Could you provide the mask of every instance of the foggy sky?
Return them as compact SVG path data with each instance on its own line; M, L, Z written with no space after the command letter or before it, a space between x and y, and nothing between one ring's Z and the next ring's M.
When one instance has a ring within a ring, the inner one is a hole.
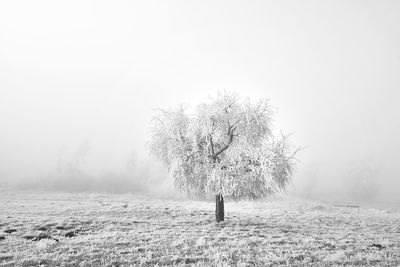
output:
M194 105L224 89L238 93L241 97L268 98L277 109L274 128L293 134L292 139L296 145L308 147L299 153L298 171L294 179L295 185L307 180L310 174L316 176L319 185L340 181L354 162L373 162L380 169L378 179L393 194L398 192L400 137L400 2L396 1L359 1L84 1L2 1L0 7L0 181L33 177L55 169L61 156L74 153L83 141L91 144L85 168L88 172L97 173L124 168L132 155L143 162L150 161L145 145L149 138L149 122L156 107L168 108L183 103Z

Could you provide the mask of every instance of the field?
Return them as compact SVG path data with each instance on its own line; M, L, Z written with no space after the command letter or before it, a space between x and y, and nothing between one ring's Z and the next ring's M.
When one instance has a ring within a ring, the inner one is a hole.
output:
M214 202L207 202L183 200L178 197L161 199L144 195L123 194L119 195L105 194L75 194L1 190L0 199L0 266L117 266L190 265L201 266L297 265L400 266L400 214L393 210L378 210L370 208L353 209L335 207L331 205L282 196L265 201L253 202L225 202L226 221L221 223L214 222Z

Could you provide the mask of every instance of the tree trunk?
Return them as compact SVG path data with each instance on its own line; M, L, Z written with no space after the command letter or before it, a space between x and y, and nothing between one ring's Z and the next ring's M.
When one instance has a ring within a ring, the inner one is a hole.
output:
M216 197L216 211L215 209L216 220L217 222L224 221L224 203L223 196L221 194L217 194Z

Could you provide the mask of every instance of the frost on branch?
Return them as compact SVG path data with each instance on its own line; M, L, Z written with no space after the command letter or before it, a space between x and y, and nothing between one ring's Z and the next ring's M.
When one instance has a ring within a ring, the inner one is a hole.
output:
M289 141L287 136L282 135L277 137L273 136L271 121L272 112L268 101L262 100L255 104L248 100L241 102L236 95L226 93L199 105L193 114L188 115L183 107L171 111L159 110L153 121L153 134L150 144L150 152L165 163L174 178L176 189L190 196L203 197L209 194L222 194L222 196L260 198L284 189L290 181L295 164L295 157L296 151Z

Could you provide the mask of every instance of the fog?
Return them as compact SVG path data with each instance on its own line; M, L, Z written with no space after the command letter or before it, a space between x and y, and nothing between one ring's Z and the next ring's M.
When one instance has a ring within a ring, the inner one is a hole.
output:
M182 103L195 105L222 90L228 90L252 99L268 98L276 109L274 129L292 134L292 143L305 148L298 153L299 164L288 193L307 197L340 201L366 201L399 205L400 113L400 3L396 1L360 1L340 1L124 1L3 1L0 7L0 186L18 185L27 188L44 187L77 191L94 190L123 191L170 190L171 186L164 168L147 154L146 143L149 139L149 123L156 107L170 108Z

